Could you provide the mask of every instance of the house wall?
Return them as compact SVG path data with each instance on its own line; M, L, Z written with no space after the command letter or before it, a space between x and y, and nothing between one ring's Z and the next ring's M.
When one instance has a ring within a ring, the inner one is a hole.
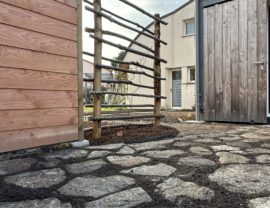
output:
M0 0L0 152L3 152L69 141L78 139L78 64L77 60L78 56L77 51L77 0Z
M172 91L171 93L172 83L171 74L172 70L179 69L181 68L182 72L182 105L181 109L192 109L195 104L195 82L190 82L188 79L188 67L195 66L195 35L188 36L184 36L184 32L185 20L194 18L195 12L195 4L193 0L192 2L187 4L180 10L164 18L164 21L168 22L168 26L161 25L161 39L168 43L167 47L161 43L161 57L167 60L168 64L162 64L161 68L162 74L167 80L162 82L162 95L167 96L167 100L162 100L162 108L172 108ZM153 67L153 60L144 58L140 56L131 53L127 53L124 61L137 61L148 66ZM135 82L153 86L153 79L147 77L135 75L137 76L130 75L130 79ZM137 41L146 45L152 48L154 47L154 41L140 34ZM130 103L137 104L153 104L153 99L146 98L142 99L131 98ZM153 94L153 90L149 89L145 89L129 86L129 91L139 93ZM138 50L143 52L150 53L150 52L135 45L132 45L132 49ZM148 28L152 31L154 31L153 24ZM151 74L153 72L142 69L141 70ZM130 66L130 69L136 69L136 67Z

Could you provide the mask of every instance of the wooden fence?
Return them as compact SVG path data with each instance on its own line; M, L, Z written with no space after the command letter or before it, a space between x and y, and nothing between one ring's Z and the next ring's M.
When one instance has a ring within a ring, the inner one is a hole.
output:
M153 32L139 24L133 21L120 16L101 7L101 0L93 0L93 2L86 0L83 1L90 5L85 7L86 10L94 13L94 20L95 24L94 28L85 28L86 32L90 33L90 37L94 39L95 41L94 53L84 52L84 54L94 57L94 79L84 79L85 82L93 82L93 89L92 93L94 98L93 105L86 105L93 108L93 116L89 119L93 121L93 128L87 128L85 131L93 130L93 138L97 139L101 138L101 128L106 128L109 126L101 126L101 122L105 120L123 120L143 118L154 118L154 126L160 126L161 113L160 115L161 99L166 99L166 97L161 96L161 80L166 80L161 77L161 62L166 63L166 61L160 57L160 44L167 44L160 39L160 24L168 24L160 19L159 14L153 15L126 0L118 0L135 9L139 12L153 19L155 27L155 31ZM108 58L102 56L102 44L106 44L120 49L125 51L149 58L154 60L153 68L148 67L136 62L125 62ZM123 35L109 31L103 30L102 23L102 17L122 27L145 36L154 41L154 50ZM150 77L154 80L154 86L146 86L126 80L101 80L102 69L109 69L122 72ZM153 105L127 105L123 104L113 105L103 105L101 102L101 96L105 94L110 94L122 96L131 96L153 98L154 100ZM101 83L108 83L132 85L143 88L153 89L153 94L151 95L131 93L109 92L101 91ZM132 115L125 116L121 115L107 116L103 116L101 110L102 106L103 108L110 107L137 108L144 108L149 107L153 108L153 114L147 115L146 114L140 115ZM116 43L114 43L103 38L103 35L108 35L117 37L128 41L133 44L135 44L150 52L151 54L146 53L126 47ZM151 71L148 73L142 71L126 69L120 66L121 64L132 65ZM110 61L120 65L115 67L102 64L102 60ZM130 24L134 25L140 29L129 26Z
M0 0L0 152L4 152L33 147L64 142L79 139L81 135L82 122L79 117L78 102L78 93L81 100L82 98L81 92L78 88L78 83L82 80L82 76L79 72L80 59L76 49L81 50L81 46L77 47L79 41L76 35L80 33L80 27L81 23L77 19L77 15L79 19L80 7L77 8L77 0ZM81 6L81 1L78 1L78 5Z

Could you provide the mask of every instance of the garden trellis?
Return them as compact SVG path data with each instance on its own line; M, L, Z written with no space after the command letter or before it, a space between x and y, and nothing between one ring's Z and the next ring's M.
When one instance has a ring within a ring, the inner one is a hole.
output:
M147 28L133 21L129 20L101 7L101 0L93 0L93 2L86 0L83 1L88 4L85 8L88 11L94 13L94 28L85 28L85 32L90 33L89 37L94 39L94 53L84 52L83 53L94 58L94 74L93 79L84 78L84 82L93 82L93 90L91 93L93 96L93 104L85 106L89 107L93 107L93 114L90 120L93 121L93 138L97 139L101 138L101 128L102 130L101 122L107 120L121 120L149 118L154 118L154 126L160 126L160 119L162 118L161 111L161 99L165 99L167 98L161 95L161 80L166 80L161 77L161 63L166 63L168 62L160 57L160 45L162 44L167 45L167 43L160 38L160 24L168 25L161 19L159 14L153 15L126 0L118 0L121 2L135 9L139 12L153 19L154 23L154 33ZM126 62L112 59L102 56L102 44L106 44L115 47L124 51L136 54L153 60L153 68L149 67L137 62ZM109 31L103 30L102 25L102 17L122 27L145 36L154 41L154 49L152 49L143 44L129 38L123 35ZM144 76L154 79L154 86L147 86L127 80L101 80L102 69L108 69L120 72ZM154 99L154 104L152 105L108 104L105 105L101 103L101 96L106 94L122 96L145 97ZM153 95L144 94L101 91L101 83L133 85L142 88L153 89ZM145 108L149 107L153 109L153 114L133 115L124 116L120 114L112 116L102 115L101 108L109 108L112 107L135 108ZM120 38L128 41L133 44L135 44L150 52L149 53L145 53L138 50L134 50L119 44L110 41L103 38L103 35L108 35ZM132 65L150 71L150 72L131 70L120 67L121 64ZM116 67L102 64L102 60L110 61L120 65ZM133 25L141 29L137 29L128 25ZM84 130L89 131L89 128ZM107 128L109 126L103 126Z

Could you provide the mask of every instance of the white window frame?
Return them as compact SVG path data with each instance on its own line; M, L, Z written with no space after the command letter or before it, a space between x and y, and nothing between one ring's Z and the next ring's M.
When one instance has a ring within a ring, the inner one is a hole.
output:
M195 23L195 18L189 18L191 19L184 20L184 24L182 25L184 25L183 32L184 32L183 37L194 36L195 34L195 26L196 28ZM193 22L194 22L194 32L193 33L187 34L187 24L192 22Z
M170 102L171 109L179 110L183 108L183 104L182 95L181 93L181 99L180 97L181 101L181 106L177 107L173 106L173 99L172 94L173 96L172 90L173 86L172 83L173 79L172 72L179 71L181 72L181 80L183 80L183 72L182 67L176 67L178 68L174 68L170 70L171 76L170 74L171 78L170 85L171 90L170 88L171 94L170 98L171 100L171 104Z
M188 72L188 82L191 83L195 83L196 81L196 70L195 66L189 66L188 68L187 66ZM195 73L195 80L191 80L191 76L190 72L191 74L191 69L194 69Z

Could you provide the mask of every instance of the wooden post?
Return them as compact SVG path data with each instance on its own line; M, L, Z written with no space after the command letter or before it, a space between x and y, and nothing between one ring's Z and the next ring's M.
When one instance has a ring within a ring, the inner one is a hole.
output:
M97 64L101 65L102 63L102 42L99 40L95 39L94 58L94 77L93 90L96 91L101 91L101 75L102 71L101 67L96 66ZM93 117L100 117L101 115L101 95L99 94L93 94ZM95 36L102 38L102 16L96 13L94 15L94 19L95 27L94 25L95 31ZM93 123L93 135L92 135L94 139L100 139L101 137L101 121L99 120L94 120ZM95 11L101 12L101 0L94 0L93 2Z
M155 60L154 63L154 77L156 77L154 80L154 95L156 96L161 96L161 80L156 78L159 77L160 79L161 75L161 64L160 60ZM156 115L160 115L161 107L161 98L158 98L156 97L154 101L154 114ZM154 30L155 38L160 39L160 21L155 20L154 23ZM160 57L160 41L155 40L155 44L154 48L155 54L156 57ZM161 118L159 117L155 117L154 120L154 125L155 127L160 126ZM160 14L156 14L155 17L159 19L160 19Z

